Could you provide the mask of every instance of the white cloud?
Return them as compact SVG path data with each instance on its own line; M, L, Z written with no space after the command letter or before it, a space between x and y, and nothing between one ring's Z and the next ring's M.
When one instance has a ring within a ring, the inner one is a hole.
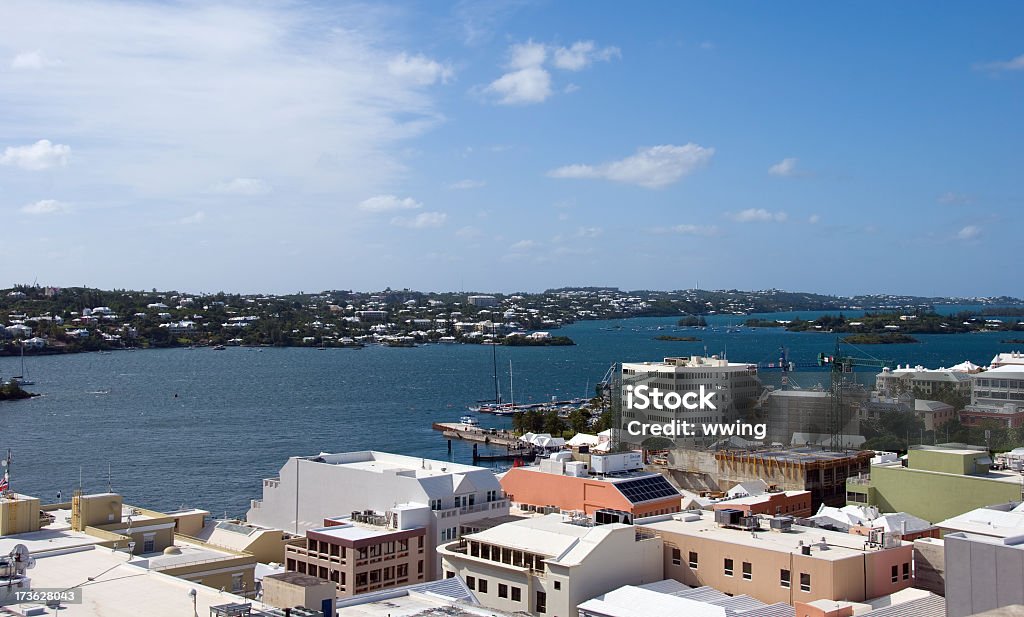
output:
M438 82L446 83L454 77L454 70L450 65L444 64L420 54L413 56L402 53L391 60L388 64L388 70L390 74L401 79L407 79L418 85L431 85Z
M576 233L577 237L588 238L594 238L598 237L602 235L604 230L599 227L580 227Z
M719 231L718 226L702 226L691 224L681 224L669 227L660 227L653 230L655 233L664 234L676 234L692 236L699 236L708 237L718 235Z
M544 63L547 57L547 48L544 44L535 42L531 39L524 43L512 45L509 52L510 59L508 64L509 68L516 69L523 69L540 66Z
M536 247L537 243L532 240L521 240L511 245L510 248L513 251L520 252L530 250Z
M648 188L660 188L674 183L704 166L709 162L714 153L714 148L706 148L693 143L689 143L683 146L662 145L641 149L634 155L618 161L597 165L576 164L558 168L549 172L548 176L555 178L601 178L617 182L639 185Z
M417 209L422 207L421 203L416 201L410 197L402 198L392 195L379 195L367 199L361 202L358 207L362 210L370 212L385 212L401 210Z
M65 60L61 71L4 71L4 114L0 114L0 134L74 135L77 142L90 145L82 157L90 166L75 166L84 186L111 188L135 200L178 200L208 191L211 186L244 172L251 177L273 178L275 192L312 203L327 193L350 202L388 186L407 169L402 152L404 145L445 120L417 80L445 78L447 66L436 67L414 55L403 63L391 9L368 5L357 10L340 3L130 2L107 0L68 3L51 0L8 0L0 4L0 47L9 52L31 50L45 42L46 57ZM407 75L408 79L395 78L388 65Z
M813 225L817 224L821 221L821 217L817 214L812 214L808 219L808 223Z
M38 171L57 166L66 166L71 150L69 146L61 144L54 144L46 139L41 139L33 144L24 146L7 146L0 158L0 165L10 165L33 171Z
M206 213L202 211L198 211L193 214L182 218L178 220L178 223L182 225L190 225L202 223L206 220Z
M569 83L564 87L563 92L565 94L570 94L580 90L579 86L573 83Z
M267 182L257 178L241 178L241 177L219 183L214 186L212 191L219 194L251 196L263 195L271 192L272 188Z
M403 227L419 229L428 228L436 228L442 226L445 222L447 218L447 214L439 212L422 212L413 217L393 217L390 221L392 225Z
M17 70L39 70L52 67L61 66L61 61L49 59L41 51L35 50L33 51L22 52L15 55L10 64L11 68Z
M24 206L20 209L24 214L39 215L68 212L71 208L66 204L57 200L45 199Z
M561 69L571 71L578 71L584 69L594 61L608 61L612 59L621 57L621 51L616 47L606 47L599 50L594 41L576 41L569 47L558 47L554 53L554 66Z
M486 91L499 95L499 104L512 105L539 103L550 97L552 93L550 72L539 66L520 69L504 74L487 86Z
M477 238L481 236L483 232L479 228L472 226L463 226L455 232L456 236L467 239L473 239Z
M973 225L968 225L959 230L959 231L956 235L957 239L962 240L972 240L976 238L981 234L982 230L980 227Z
M969 205L973 202L973 198L969 195L952 191L948 191L938 196L938 203L946 205Z
M739 223L760 222L785 222L789 216L786 213L781 211L772 213L765 209L761 208L751 208L735 213L730 213L726 215L734 221Z
M480 188L486 186L486 182L479 180L465 179L448 185L448 189L459 190L466 190Z
M974 67L979 70L985 70L998 72L1007 71L1020 71L1024 70L1024 53L1006 61L1000 61L978 64Z
M771 166L768 171L769 174L779 176L794 176L797 172L797 168L796 170L798 159L796 158L784 158L783 160Z

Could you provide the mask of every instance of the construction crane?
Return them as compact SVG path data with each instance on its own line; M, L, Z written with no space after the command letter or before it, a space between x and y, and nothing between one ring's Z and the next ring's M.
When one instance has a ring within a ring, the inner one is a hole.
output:
M778 361L761 362L756 365L759 372L778 370L782 372L781 382L782 390L788 389L789 383L789 373L795 372L799 369L820 369L822 365L816 362L794 362L789 359L788 354L788 348L784 347L779 348L780 355Z
M828 425L830 437L830 450L839 451L843 449L841 442L841 433L843 422L843 374L853 372L856 367L869 367L879 369L892 368L893 362L876 358L863 358L842 354L839 341L837 339L834 353L829 355L823 352L818 355L818 365L822 367L829 367L831 371L831 406Z

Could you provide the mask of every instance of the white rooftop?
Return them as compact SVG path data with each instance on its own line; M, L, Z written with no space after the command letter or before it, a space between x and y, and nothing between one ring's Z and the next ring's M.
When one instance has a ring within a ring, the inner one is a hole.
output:
M210 607L235 602L249 602L244 598L128 564L125 554L100 547L88 547L58 555L37 557L36 566L30 572L33 587L61 589L76 587L81 590L82 604L64 604L60 614L64 617L136 617L143 614L149 617L176 617L193 614L193 601L188 592L195 590L196 611L200 615L209 615ZM254 608L268 608L259 603L253 602Z
M551 514L507 523L473 534L468 534L465 538L503 547L530 552L548 557L547 562L570 566L580 563L592 549L615 531L623 528L632 530L632 526L619 523L596 526L590 526L575 524L561 514Z
M315 457L309 457L305 459L332 465L343 466L347 468L378 473L392 472L405 474L415 478L435 477L481 471L489 471L484 468L475 466L374 451L360 451L339 454L322 453Z
M865 537L840 532L794 525L791 532L771 532L764 528L755 535L743 530L720 527L715 521L713 512L703 511L674 515L668 520L646 524L642 526L660 532L696 535L724 542L786 553L795 553L800 551L802 545L810 545L812 549L812 556L827 560L837 560L862 555L865 551ZM827 548L823 550L821 546L822 540Z
M965 532L973 534L1004 538L1024 535L1024 512L1016 511L1007 511L985 508L979 508L940 522L936 525L944 530Z

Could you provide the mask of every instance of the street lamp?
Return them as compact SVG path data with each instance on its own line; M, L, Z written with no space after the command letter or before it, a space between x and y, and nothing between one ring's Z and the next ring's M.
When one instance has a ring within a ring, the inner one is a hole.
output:
M198 617L197 606L197 590L193 588L188 591L188 596L191 598L193 606L194 617Z

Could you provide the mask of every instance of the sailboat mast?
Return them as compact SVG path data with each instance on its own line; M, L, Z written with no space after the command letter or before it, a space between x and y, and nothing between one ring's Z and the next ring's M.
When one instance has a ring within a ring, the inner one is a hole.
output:
M512 361L510 358L509 362L510 368L509 372L510 380L510 399L513 410L515 409L514 397L513 374L512 365Z
M495 394L495 404L500 405L501 403L498 379L496 357L496 349L497 343L496 328L492 321L492 353L493 375Z

